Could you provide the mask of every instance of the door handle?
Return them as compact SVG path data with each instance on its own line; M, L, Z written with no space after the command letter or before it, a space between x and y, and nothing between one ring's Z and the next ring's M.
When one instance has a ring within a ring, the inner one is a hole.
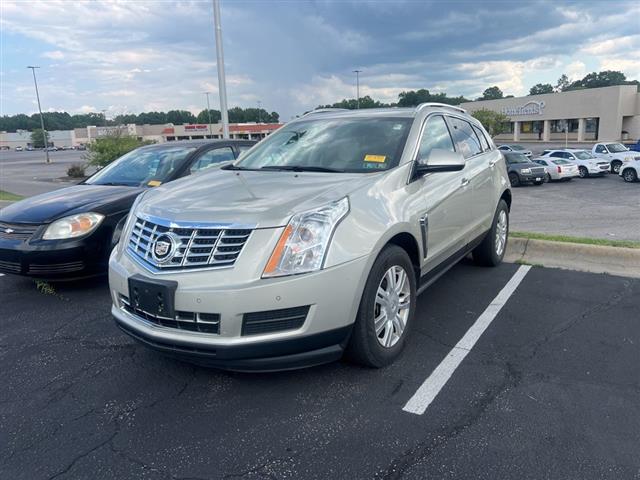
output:
M494 159L496 160L492 160L489 162L489 166L493 168L498 161L498 159Z
M462 187L465 187L469 185L470 181L469 179L465 178L463 178L461 182Z

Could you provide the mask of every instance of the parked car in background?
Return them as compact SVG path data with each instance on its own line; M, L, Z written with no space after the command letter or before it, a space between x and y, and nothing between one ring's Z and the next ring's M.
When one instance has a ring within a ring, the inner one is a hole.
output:
M640 139L637 139L639 140L635 143L625 144L623 145L627 148L631 151L640 152Z
M590 176L601 176L606 174L609 172L610 166L609 162L599 158L595 157L592 153L587 150L577 149L561 149L557 150L545 150L541 158L551 157L565 159L577 165L580 178L586 178Z
M21 146L16 146L15 149L16 152L21 151L23 151L23 147Z
M611 167L610 168L612 173L619 173L620 167L624 161L631 161L635 159L640 159L640 155L636 152L630 150L622 144L618 142L601 142L603 143L598 143L593 146L592 151L593 155L601 159L604 159L610 162Z
M512 187L516 187L522 184L532 183L537 186L541 185L545 182L546 168L532 161L523 154L514 152L503 152L506 163L509 181Z
M52 152L54 151L58 151L58 148L55 146L48 146L47 148L46 146L46 151Z
M80 144L73 147L75 150L79 150L82 151L86 150L86 145L82 144Z
M544 158L540 157L532 160L534 162L545 167L545 172L546 181L553 181L557 180L564 181L570 181L572 178L579 177L579 173L577 165L567 160L559 158Z
M345 353L360 364L379 368L394 362L410 339L418 293L470 252L479 265L494 266L501 262L506 247L511 196L504 162L481 124L459 107L428 103L416 107L313 112L293 121L267 137L237 161L218 170L146 192L134 206L121 239L110 260L109 281L113 303L112 312L119 327L144 345L194 363L239 370L279 370L315 365L337 360Z
M625 161L620 168L619 175L627 182L636 182L640 177L640 159L635 159L631 161Z
M506 152L510 152L519 153L524 155L530 158L532 155L532 151L527 149L524 147L520 145L508 144L503 144L505 145L500 145L497 147L499 151Z
M0 210L0 272L47 279L74 278L106 273L109 254L118 240L128 212L137 196L143 191L236 158L242 149L251 147L255 142L246 140L201 140L199 141L172 142L142 147L128 153L77 185L22 200Z

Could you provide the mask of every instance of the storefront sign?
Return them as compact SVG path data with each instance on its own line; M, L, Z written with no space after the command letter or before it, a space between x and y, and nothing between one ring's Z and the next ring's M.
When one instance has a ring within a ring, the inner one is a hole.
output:
M545 106L545 101L530 101L525 104L521 106L515 107L504 107L502 110L502 114L510 116L533 115L538 115L542 114Z
M195 124L193 125L186 125L184 128L185 131L202 130L207 130L208 128L209 127L205 124Z

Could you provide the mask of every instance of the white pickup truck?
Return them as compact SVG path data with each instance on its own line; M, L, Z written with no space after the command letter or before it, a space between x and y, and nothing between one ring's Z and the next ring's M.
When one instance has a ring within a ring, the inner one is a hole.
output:
M592 152L594 156L604 159L610 162L612 173L619 173L621 165L625 162L630 162L634 160L640 160L640 153L632 151L619 142L604 142L593 145Z

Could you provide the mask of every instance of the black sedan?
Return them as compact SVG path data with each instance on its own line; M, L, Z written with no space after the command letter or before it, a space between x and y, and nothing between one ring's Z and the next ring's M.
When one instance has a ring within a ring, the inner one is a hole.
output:
M22 200L0 210L0 272L46 279L78 278L106 273L110 252L117 243L127 215L136 197L146 189L189 175L220 163L235 160L242 151L251 147L256 142L247 140L203 140L172 142L142 147L126 154L80 184Z
M510 152L503 152L506 163L510 183L512 187L516 187L526 183L532 183L538 186L543 184L546 180L546 169L542 166L532 161L526 156L520 153Z

